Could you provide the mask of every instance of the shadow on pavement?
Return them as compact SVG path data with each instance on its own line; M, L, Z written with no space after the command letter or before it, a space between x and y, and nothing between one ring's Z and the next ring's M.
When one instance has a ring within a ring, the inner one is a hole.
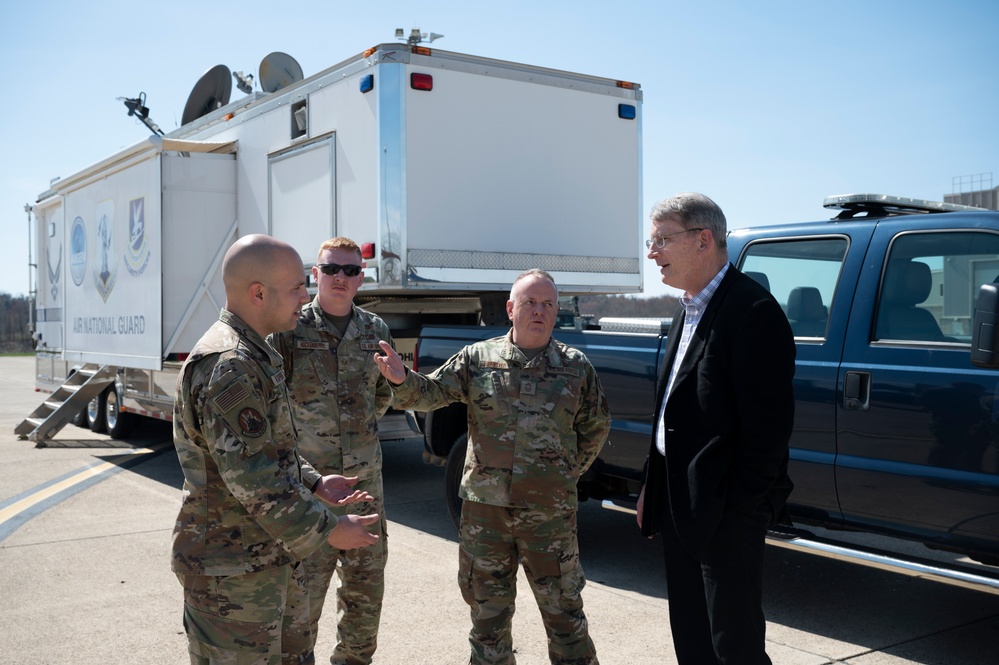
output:
M955 665L987 662L994 657L994 644L999 643L999 595L950 586L939 582L871 568L770 545L765 565L765 608L771 640L808 651L808 642L818 636L842 643L841 653L854 655L881 651L911 662ZM588 581L657 599L666 598L660 539L642 539L632 514L603 509L595 500L580 504L579 535L582 562ZM444 502L444 469L424 463L419 439L383 442L383 466L387 518L397 523L456 543L457 538ZM141 447L170 441L170 424L149 421L126 442L65 439L57 443L65 447L103 447L102 458L121 455L116 448ZM157 453L138 456L128 471L180 489L183 478L171 445ZM628 610L628 598L622 598L622 610Z

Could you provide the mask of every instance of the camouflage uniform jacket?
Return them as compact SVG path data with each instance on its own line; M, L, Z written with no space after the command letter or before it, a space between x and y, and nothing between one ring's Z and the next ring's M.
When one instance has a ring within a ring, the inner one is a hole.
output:
M269 339L284 359L296 422L299 427L299 448L303 456L318 469L331 473L372 477L380 473L382 464L377 423L392 402L392 387L378 370L372 355L380 351L379 340L393 342L388 326L377 316L356 306L352 307L352 320L343 334L329 322L318 302L314 301L303 307L297 329L273 336Z
M297 436L279 357L256 332L235 315L223 308L219 320L201 338L182 367L178 379L173 422L174 442L185 479L182 503L173 534L172 569L178 573L215 576L244 574L280 566L303 558L319 547L337 523L309 489L322 477L298 456L296 445Z
M610 417L606 398L595 371L583 353L552 339L544 350L530 361L513 343L511 334L466 346L427 377L410 371L404 383L395 387L396 408L432 410L454 402L464 402L468 408L468 449L459 493L463 499L499 506L535 508L575 509L577 505L576 484L579 477L595 460L610 431Z

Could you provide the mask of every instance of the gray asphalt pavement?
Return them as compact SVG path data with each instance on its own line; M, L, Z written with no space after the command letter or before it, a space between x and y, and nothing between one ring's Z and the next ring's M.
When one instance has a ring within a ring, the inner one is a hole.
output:
M188 662L181 620L181 588L169 569L170 532L179 504L181 477L166 423L145 422L126 443L68 425L45 449L17 439L12 430L45 396L33 391L33 358L0 358L0 590L0 663L102 665L112 663L181 665ZM999 596L770 546L766 574L766 606L769 652L776 665L937 663L951 665L994 663L999 642ZM456 588L457 544L443 499L443 469L423 464L418 440L385 443L385 482L390 544L386 595L377 665L458 664L467 662L467 610ZM589 582L583 595L594 641L603 665L674 663L667 618L668 606L658 542L640 538L632 516L587 503L580 510L580 549ZM543 627L523 575L514 628L518 664L547 664ZM332 648L336 617L329 613L320 624L319 661L324 663Z

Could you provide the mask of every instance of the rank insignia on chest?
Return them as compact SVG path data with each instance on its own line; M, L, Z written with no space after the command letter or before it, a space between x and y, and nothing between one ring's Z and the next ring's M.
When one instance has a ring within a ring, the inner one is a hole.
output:
M275 386L281 386L285 381L285 374L283 369L272 376L272 381Z
M521 379L521 394L528 395L536 395L536 384L533 380Z

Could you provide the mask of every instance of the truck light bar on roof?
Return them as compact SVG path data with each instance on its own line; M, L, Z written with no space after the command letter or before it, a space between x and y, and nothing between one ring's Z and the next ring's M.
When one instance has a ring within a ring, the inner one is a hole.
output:
M826 197L823 202L823 207L828 209L843 210L833 220L850 219L863 214L872 217L892 216L897 215L965 211L979 211L984 209L970 206L941 202L878 194L853 194L851 195L838 195Z

